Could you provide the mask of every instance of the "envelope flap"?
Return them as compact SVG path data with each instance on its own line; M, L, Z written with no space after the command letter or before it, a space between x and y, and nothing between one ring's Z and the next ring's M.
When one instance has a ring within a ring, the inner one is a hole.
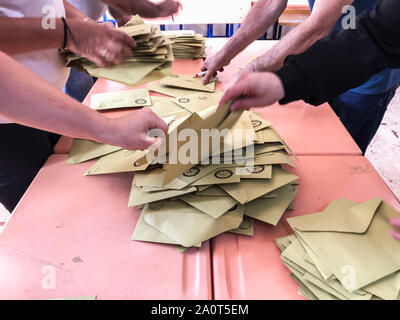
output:
M375 198L359 204L353 204L352 202L342 199L334 201L322 212L294 218L287 219L290 225L293 229L295 229L302 231L337 232L357 233L361 234L366 232L382 200L378 198Z

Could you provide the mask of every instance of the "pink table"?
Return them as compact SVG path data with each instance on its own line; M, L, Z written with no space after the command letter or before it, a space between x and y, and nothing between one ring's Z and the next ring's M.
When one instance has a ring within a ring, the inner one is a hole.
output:
M45 164L17 207L0 238L0 299L41 299L93 295L97 295L99 299L211 299L210 247L207 241L200 250L190 250L183 254L179 253L173 246L133 241L130 238L139 215L137 208L127 208L132 175L128 174L120 174L88 177L82 175L94 162L71 166L66 165L66 155L53 155ZM55 283L49 279L54 274Z
M354 156L302 156L296 164L297 168L289 170L299 176L299 191L294 201L295 210L287 212L276 228L263 223L255 222L255 237L238 236L231 234L224 234L212 240L212 253L214 288L214 299L303 299L297 292L297 283L289 276L289 272L280 259L280 252L273 239L292 233L285 218L321 211L334 199L343 198L358 202L364 201L374 197L380 197L398 210L400 210L400 205L396 198L365 157Z
M362 155L360 150L328 104L317 107L311 106L301 101L297 101L285 106L281 106L277 104L270 107L254 109L262 114L267 120L271 121L283 138L297 155ZM216 89L223 90L238 70L256 57L262 54L274 45L277 41L255 41L241 53L225 68L225 72L219 74L220 81ZM83 103L89 106L91 94L133 89L124 85L99 78ZM177 59L173 64L173 73L195 74L199 71L202 64L201 60ZM73 140L69 137L62 137L54 149L55 153L64 154L69 152ZM207 38L207 45L217 51L226 43L227 39L223 38ZM107 111L103 113L108 116L113 117L122 115L128 112L136 112L131 110Z

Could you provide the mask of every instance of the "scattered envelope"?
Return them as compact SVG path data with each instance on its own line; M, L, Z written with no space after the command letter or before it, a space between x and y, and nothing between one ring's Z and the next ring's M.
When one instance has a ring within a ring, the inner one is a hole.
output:
M151 106L151 100L147 89L136 89L134 90L122 91L116 92L95 94L91 96L90 107L95 110L102 110L118 108L134 107Z
M70 164L75 164L83 162L90 160L112 153L121 149L120 147L102 144L94 141L88 140L79 139L75 138L72 143L72 145L68 156L67 163Z
M275 191L280 195L276 198L259 198L252 201L246 204L245 209L245 215L253 218L276 226L277 224L288 207L293 200L297 193L297 189L291 185L287 185L280 188Z
M215 219L219 218L221 216L238 203L232 198L228 196L201 196L194 194L188 194L180 197L180 201L181 200L188 204L209 215Z
M247 203L264 195L296 180L298 177L292 174L287 172L283 169L279 167L273 167L272 172L272 178L266 181L257 179L241 179L240 184L224 184L220 185L221 188L235 199L240 203L243 204Z
M360 204L346 205L340 205L340 202L334 202L322 212L288 219L290 225L296 234L343 285L351 292L371 284L399 270L400 266L400 243L387 235L391 229L389 218L398 217L400 214L380 199L375 198ZM352 270L356 276L352 280L352 286L346 285L346 274Z
M254 220L250 218L245 216L244 215L243 220L240 225L237 229L231 230L229 232L241 235L252 236L254 236Z
M151 208L151 205L146 205L143 211L145 222L149 224L175 241L186 247L190 247L213 237L226 231L238 228L243 219L243 206L238 205L231 211L229 211L217 219L215 219L195 208L188 205L181 201L165 201L162 206L155 207Z
M187 89L199 91L213 92L215 91L216 79L212 79L208 84L204 85L202 82L202 78L195 78L191 75L176 74L172 74L167 77L160 80L158 84L164 86Z

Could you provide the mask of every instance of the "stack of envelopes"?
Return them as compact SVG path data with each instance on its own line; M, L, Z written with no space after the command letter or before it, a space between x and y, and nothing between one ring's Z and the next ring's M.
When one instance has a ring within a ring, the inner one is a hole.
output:
M205 57L205 41L206 39L203 35L195 33L195 30L173 30L169 31L163 31L162 34L172 42L172 47L173 53L175 58L201 58Z
M284 263L292 272L291 276L299 285L299 293L310 299L331 300L360 300L381 299L390 300L399 299L400 285L400 243L388 235L391 228L390 218L399 217L400 213L380 199L375 198L361 203L357 203L342 199L333 201L322 212L286 219L293 230L294 234L276 240L277 244L282 251L281 258Z
M186 94L187 83L179 84L174 77L166 82L185 95L174 97L152 97L152 110L169 124L169 130L166 139L168 148L160 149L153 154L150 150L138 151L130 151L85 140L75 139L70 152L68 163L72 164L100 157L85 174L90 175L108 174L120 172L134 172L128 206L137 206L143 210L132 235L133 240L146 241L178 245L180 249L196 246L200 246L202 242L227 231L250 236L254 234L253 218L275 226L285 211L290 208L297 191L295 185L298 177L286 171L281 165L295 166L286 149L290 150L269 122L255 112L243 111L229 112L229 103L218 108L221 92L213 92L206 86L200 87L201 79L190 87L195 93ZM226 129L227 134L208 144L201 137L200 132L207 130L217 129L221 132ZM186 128L197 134L188 142L187 138L174 142L173 137L178 137ZM190 161L186 162L175 159L177 154L189 155L186 150L190 150ZM209 150L204 157L203 150Z
M92 62L87 59L77 56L71 52L67 53L66 58L67 61L66 66L71 66L86 70L90 74L95 77L116 81L128 85L137 85L162 78L171 73L171 63L174 59L172 48L171 41L163 36L158 25L147 25L140 17L136 15L125 25L118 29L133 37L137 45L132 51L134 56L126 59L125 63L109 68L98 67Z

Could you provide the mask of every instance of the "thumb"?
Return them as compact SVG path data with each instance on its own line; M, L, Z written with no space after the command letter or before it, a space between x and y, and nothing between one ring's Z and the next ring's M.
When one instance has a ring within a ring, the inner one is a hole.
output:
M230 111L234 111L238 110L247 109L245 110L252 108L250 107L254 107L258 106L257 104L257 100L253 98L248 98L244 97L242 98L237 99L231 104L230 109Z
M203 78L203 79L202 83L204 84L208 84L208 83L210 79L214 73L214 70L212 69L207 69L207 73L206 74Z
M168 124L156 115L157 114L151 113L147 120L148 129L160 129L165 133L167 133L169 129Z
M399 241L400 241L400 232L392 231L390 231L390 235L395 239Z
M393 226L400 227L400 218L394 218L390 220L390 222Z
M145 135L141 137L141 145L142 149L149 149L151 146L153 150L156 150L160 148L163 143L164 140L162 138L156 137L151 137L147 135Z

